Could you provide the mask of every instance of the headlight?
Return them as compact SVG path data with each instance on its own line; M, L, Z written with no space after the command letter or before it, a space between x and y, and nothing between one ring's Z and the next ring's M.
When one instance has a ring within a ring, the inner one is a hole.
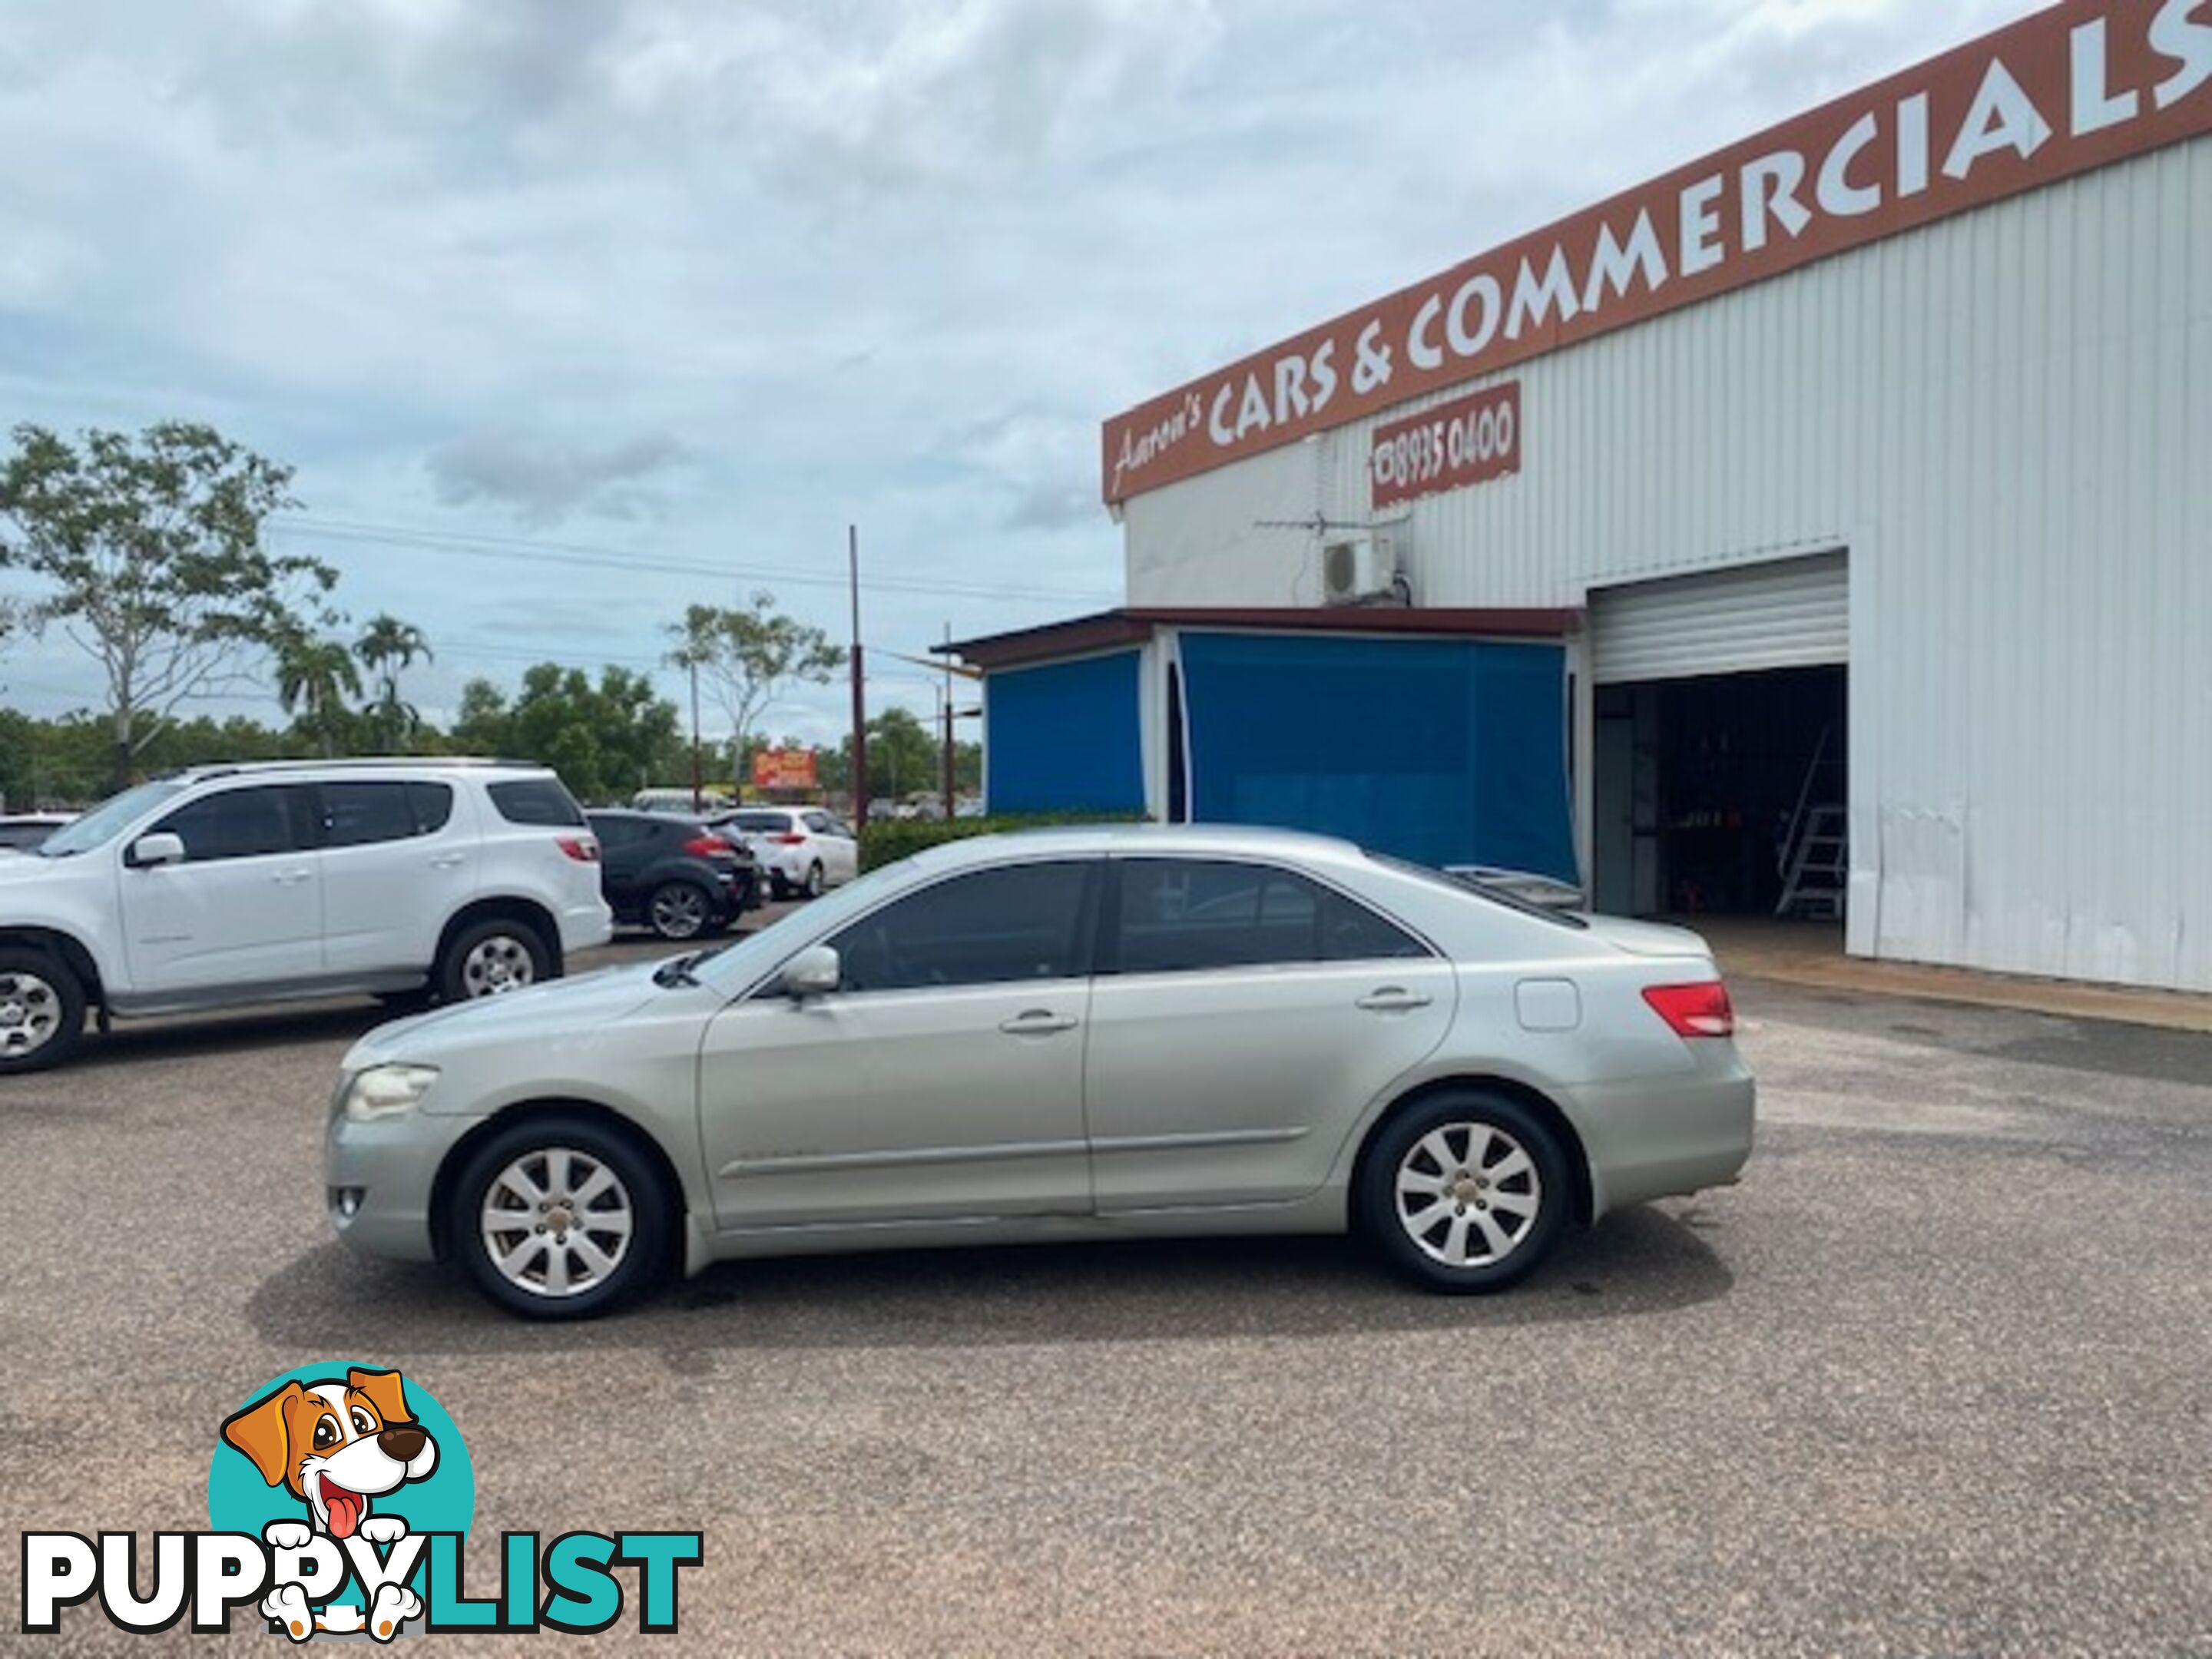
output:
M438 1077L438 1068L417 1065L387 1064L371 1066L353 1076L345 1091L342 1110L349 1121L364 1122L403 1113L416 1104Z

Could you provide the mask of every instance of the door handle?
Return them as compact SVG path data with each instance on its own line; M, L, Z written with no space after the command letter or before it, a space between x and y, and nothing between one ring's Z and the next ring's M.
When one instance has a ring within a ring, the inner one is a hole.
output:
M1073 1016L1058 1015L1048 1010L1030 1010L1001 1022L999 1028L1004 1033L1018 1036L1049 1035L1073 1029L1079 1022Z
M312 871L306 869L293 869L276 872L271 878L276 884L290 886L311 879Z
M437 869L449 869L458 867L465 862L465 855L459 853L450 853L434 857L429 861L431 867Z
M1430 1006L1433 999L1425 994L1407 991L1404 988L1391 986L1382 988L1356 1001L1356 1006L1364 1010L1380 1012L1405 1012Z

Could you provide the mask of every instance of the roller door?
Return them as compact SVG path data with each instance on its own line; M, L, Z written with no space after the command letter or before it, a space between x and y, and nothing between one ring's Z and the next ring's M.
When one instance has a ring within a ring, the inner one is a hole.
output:
M1592 677L1597 684L1637 682L1848 663L1847 556L1838 551L1593 591L1589 608Z

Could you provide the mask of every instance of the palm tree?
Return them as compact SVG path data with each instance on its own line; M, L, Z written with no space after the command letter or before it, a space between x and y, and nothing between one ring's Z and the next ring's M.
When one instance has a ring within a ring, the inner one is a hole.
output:
M422 630L385 611L372 618L354 646L354 653L376 678L376 694L368 711L381 748L392 751L404 750L421 720L417 711L399 696L398 675L416 659L433 660L434 657Z
M325 757L334 754L337 730L348 697L358 696L362 687L350 651L338 640L313 638L301 633L281 647L278 657L278 696L282 707L319 738Z

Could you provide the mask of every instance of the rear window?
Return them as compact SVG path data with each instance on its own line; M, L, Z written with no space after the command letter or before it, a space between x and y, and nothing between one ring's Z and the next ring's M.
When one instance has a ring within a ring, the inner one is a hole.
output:
M586 816L562 784L554 777L511 780L490 784L487 793L502 819L519 824L588 828Z
M1403 875L1413 877L1450 890L1463 896L1469 896L1571 931L1586 931L1589 925L1585 917L1576 912L1536 904L1511 891L1471 876L1456 876L1409 860L1370 851L1365 854L1372 862Z
M790 827L790 817L787 813L774 811L748 811L738 813L725 822L741 831L753 833L775 833L787 831Z

